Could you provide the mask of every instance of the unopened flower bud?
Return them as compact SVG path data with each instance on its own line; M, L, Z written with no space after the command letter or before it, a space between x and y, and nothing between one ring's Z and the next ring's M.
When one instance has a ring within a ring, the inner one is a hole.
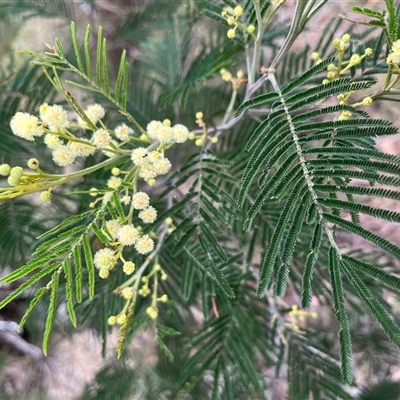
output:
M235 21L234 17L230 16L227 18L227 21L228 25L232 25L236 22Z
M350 59L350 64L355 65L359 64L361 61L361 57L357 54L353 54Z
M319 53L317 52L313 52L311 55L311 60L316 61L319 59Z
M328 71L327 78L329 79L333 79L335 76L336 75L335 72L331 71L329 73Z
M365 105L370 105L372 102L373 101L371 97L366 97L362 100L362 104Z
M0 167L0 175L4 176L8 176L10 174L11 168L9 164L1 164Z
M50 191L42 191L40 195L40 199L44 202L50 201L52 196Z
M99 194L98 189L96 188L91 188L89 192L90 192L90 196L95 197Z
M350 35L348 34L344 34L342 37L342 41L345 43L349 43L350 41Z
M122 295L125 299L129 299L128 300L133 298L134 293L134 289L130 287L129 287L122 289Z
M99 271L99 277L103 279L105 279L109 277L109 270L106 268L101 268Z
M23 171L22 167L18 166L11 168L8 180L8 182L10 185L11 186L17 186L20 182L23 172Z
M168 296L166 294L162 295L162 296L158 298L158 301L163 302L167 302L168 300Z
M238 7L237 5L234 9L234 15L237 16L238 16L242 15L243 11L243 8L242 7L238 5Z
M227 36L230 40L231 39L235 37L235 30L233 29L229 29L227 32Z
M342 41L339 39L337 38L332 41L332 44L335 48L339 48L341 45Z
M125 313L121 313L123 314L118 315L116 319L116 322L120 325L124 324L127 318Z
M155 307L151 306L146 309L146 313L148 314L150 318L155 320L156 318L157 320L158 315L158 311Z
M29 159L27 164L28 168L35 170L38 168L39 168L39 162L36 158L32 158L30 159Z

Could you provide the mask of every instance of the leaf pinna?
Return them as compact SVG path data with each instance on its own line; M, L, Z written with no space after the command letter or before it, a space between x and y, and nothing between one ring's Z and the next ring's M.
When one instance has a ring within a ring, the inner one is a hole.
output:
M399 199L399 192L394 189L374 187L377 182L396 187L400 183L400 158L372 148L374 137L397 134L397 130L388 121L370 118L367 114L343 104L333 106L324 104L329 97L370 87L374 81L342 78L310 88L303 89L302 85L333 61L329 59L320 63L282 89L278 86L273 71L269 76L274 92L264 94L244 103L238 108L237 115L250 108L261 105L269 105L273 111L263 120L250 138L246 148L251 154L243 174L237 200L239 206L244 207L257 179L259 187L255 200L247 210L247 219L244 224L245 231L252 230L257 218L266 201L275 200L284 204L271 238L266 242L257 291L258 296L265 296L275 280L275 294L283 296L291 273L290 266L296 253L295 248L307 223L315 226L309 253L304 264L302 284L302 307L309 308L312 296L312 278L317 269L324 268L319 262L322 244L329 244L329 275L336 317L341 327L339 333L342 379L350 384L353 380L351 338L343 288L343 273L350 280L359 296L366 301L371 312L394 343L399 346L396 333L399 328L394 322L384 317L373 296L355 275L353 267L359 269L392 287L397 284L398 278L361 261L348 257L338 244L337 230L342 229L369 241L400 261L400 248L360 224L359 214L363 214L386 221L400 223L400 217L398 212L358 203L354 195L369 197L375 196ZM341 112L353 112L358 118L342 119L338 118ZM336 114L337 119L312 122L318 117ZM319 101L319 109L311 111L307 108Z

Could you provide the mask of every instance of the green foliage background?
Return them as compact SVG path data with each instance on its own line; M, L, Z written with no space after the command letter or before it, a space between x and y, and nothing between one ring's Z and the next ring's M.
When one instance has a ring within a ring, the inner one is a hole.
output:
M221 16L222 7L238 5L232 1L116 2L123 17L112 15L93 1L80 3L92 11L92 21L79 21L76 4L65 1L43 2L26 0L0 3L0 21L3 27L13 27L17 18L28 25L33 17L60 18L60 31L65 32L70 20L77 18L77 42L82 43L86 22L91 22L90 43L95 50L97 28L103 24L108 50L106 62L111 89L116 85L123 48L130 63L125 108L142 127L152 120L170 119L194 127L194 114L201 109L208 127L220 138L218 144L197 148L189 144L169 154L174 170L170 177L151 190L161 215L150 229L158 229L170 215L178 228L167 236L160 251L160 263L170 277L159 285L172 301L162 306L155 326L145 315L145 300L137 305L137 312L127 333L126 344L135 340L135 334L148 328L159 345L156 365L132 364L129 346L120 360L109 360L81 395L81 399L247 399L278 398L276 382L282 382L287 399L397 399L400 395L400 384L390 377L399 358L400 336L396 298L400 285L397 273L400 248L360 224L360 213L385 221L400 222L400 212L375 207L359 198L399 199L400 157L375 150L375 138L398 133L395 127L383 118L371 118L364 109L317 101L355 90L368 92L387 71L385 30L381 30L385 6L391 42L400 39L399 5L387 0L377 14L363 9L354 10L375 21L368 29L377 28L366 38L352 35L351 54L372 46L374 54L346 76L323 86L321 82L335 52L330 43L338 30L349 31L352 25L335 17L311 49L307 45L300 51L281 52L305 29L313 8L330 2L301 1L283 28L280 20L273 19L262 37L263 51L258 66L269 66L274 59L279 89L266 79L255 94L240 88L233 106L239 121L228 128L220 129L231 98L231 85L220 82L220 69L246 69L243 55L251 40L239 31L234 41L226 38L227 24ZM50 325L59 326L56 310L63 303L75 325L95 329L103 338L104 355L109 331L107 317L120 311L122 302L112 291L123 281L123 274L115 273L106 281L93 277L88 254L99 245L98 239L87 233L81 255L86 264L79 282L71 276L46 276L62 265L67 272L69 263L57 260L65 255L72 242L54 251L54 244L81 234L78 219L50 233L64 235L64 228L77 229L55 241L46 235L38 244L37 238L64 221L69 215L82 215L81 220L89 227L97 216L87 214L89 195L67 193L77 187L75 182L55 194L50 205L40 205L30 197L0 203L0 266L10 274L3 282L22 282L21 290L37 282L38 288L52 282L52 296L40 291L22 301L24 310L41 296L41 307L34 308L24 327L34 342L49 341ZM18 110L35 113L44 101L67 105L42 72L41 65L17 64L12 50L6 51L0 72L0 161L21 165L32 156L39 158L44 169L55 170L45 147L28 145L11 134L8 122ZM80 91L82 103L95 101L106 106L108 122L125 121L116 104L107 100L108 90L102 79L97 91ZM344 230L375 244L374 253L346 251ZM306 322L291 326L292 305L309 308L316 301L317 320L306 314ZM102 185L110 171L99 170L79 182L79 191ZM60 40L67 59L82 73L69 34ZM252 1L242 1L246 23L257 23ZM331 113L351 110L353 119L333 122ZM375 101L398 101L397 91L377 94ZM315 66L310 59L311 52L316 50L325 61ZM77 79L70 71L59 71L61 81ZM98 164L99 158L86 158L80 168ZM83 301L76 305L71 296L72 285ZM268 12L270 1L259 1L262 12ZM132 254L138 266L142 259ZM123 89L119 95L124 108ZM308 170L313 184L305 177ZM15 298L7 297L2 306Z

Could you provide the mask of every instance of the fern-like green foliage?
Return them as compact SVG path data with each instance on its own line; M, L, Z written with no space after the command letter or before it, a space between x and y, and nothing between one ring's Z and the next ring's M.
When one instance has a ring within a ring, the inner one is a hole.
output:
M159 221L171 216L179 217L177 227L168 237L165 243L170 249L172 257L184 252L187 258L192 261L194 269L199 269L214 280L223 290L227 296L234 297L234 293L228 282L227 277L235 258L229 257L222 245L224 235L229 235L229 221L231 216L235 214L236 206L234 199L228 194L221 190L222 185L234 181L233 177L223 170L229 167L231 163L218 159L213 153L202 151L189 158L179 171L170 177L168 188L162 193L161 198L165 197L173 190L177 190L182 186L190 184L190 188L185 196L159 217ZM192 244L194 237L199 242Z
M74 309L74 297L78 302L82 302L82 283L83 265L86 266L89 284L89 298L94 297L94 268L89 236L92 231L98 232L97 221L102 212L100 208L98 212L91 211L67 218L64 222L40 237L46 240L36 249L32 259L21 268L2 278L0 282L9 283L14 282L28 275L32 275L29 279L19 286L19 288L2 300L0 306L2 308L28 288L47 276L51 276L51 280L37 292L21 321L20 326L24 324L35 306L46 291L51 291L51 297L43 344L43 349L46 354L56 309L60 274L65 276L65 288L68 314L73 325L76 326L77 321ZM76 226L76 223L91 217L91 219L87 226L83 225ZM74 267L74 275L71 270L71 263ZM105 234L101 234L102 239Z
M242 104L237 111L237 116L251 107L268 104L273 111L257 127L245 147L251 154L243 175L237 203L242 208L246 201L246 196L253 185L259 185L259 192L253 204L249 207L244 227L246 231L250 230L263 204L270 199L285 203L263 258L257 294L263 297L275 280L275 294L284 296L298 238L305 225L314 226L314 232L303 271L303 285L302 304L304 308L309 308L312 294L312 278L315 268L322 268L318 262L319 249L325 238L329 244L329 275L336 317L341 327L339 334L343 380L352 384L351 350L350 331L343 290L343 274L347 278L392 341L399 347L399 328L358 277L358 273L367 270L372 276L383 284L391 283L396 290L400 289L400 280L394 275L390 275L369 264L348 256L341 250L336 237L336 229L342 229L372 243L400 261L400 248L362 226L359 215L363 214L387 221L400 222L400 213L361 204L355 201L354 195L398 198L398 192L393 189L383 189L375 186L379 184L395 187L400 183L400 157L383 153L373 148L373 138L398 132L388 121L369 118L366 114L346 105L324 105L328 98L344 93L370 88L375 81L343 78L309 88L305 86L307 81L331 64L332 59L326 59L281 89L275 84L275 92L262 95ZM318 117L350 109L358 117L345 120L319 122ZM318 102L318 109L309 109ZM276 82L273 74L270 81Z
M18 110L36 113L41 102L56 102L51 86L64 96L63 105L69 105L92 130L96 129L77 100L81 98L81 89L93 101L107 108L103 129L127 119L136 129L128 146L114 158L101 162L99 153L75 164L90 171L71 195L54 190L51 207L44 210L20 199L1 204L0 221L2 246L1 261L13 271L0 279L0 283L13 284L13 292L1 301L0 308L25 295L29 298L20 325L43 338L43 350L47 354L51 331L57 324L57 307L63 305L73 325L89 327L101 335L105 357L110 320L124 310L127 318L120 326L117 348L118 361L108 362L81 396L85 399L101 399L132 396L143 399L265 399L281 385L287 389L281 396L292 400L357 398L358 370L353 371L352 351L358 352L354 362L372 365L373 351L380 352L373 371L390 371L396 355L381 329L398 348L400 333L386 293L400 291L400 280L389 260L400 257L400 248L366 227L363 215L398 224L400 213L371 205L370 198L399 200L400 158L375 150L375 138L398 133L390 122L373 118L357 106L338 102L335 96L352 93L355 98L375 87L375 74L392 72L393 81L397 77L394 67L385 63L384 49L399 38L399 7L386 0L386 10L352 9L373 20L368 29L381 28L379 39L364 44L354 35L344 58L373 47L374 53L338 78L322 85L323 73L334 63L332 44L338 29L349 29L346 19L334 20L320 35L317 49L307 47L296 53L289 51L292 42L325 2L298 2L289 28L271 16L282 4L265 0L241 0L242 13L233 40L227 40L228 20L221 13L239 5L235 0L190 2L151 2L132 8L119 1L118 5L127 15L114 27L93 33L89 25L80 40L75 25L71 24L71 50L57 41L44 55L32 52L34 68L22 68L11 80L7 71L0 75L2 113L0 119L5 127ZM90 206L89 187L102 187L114 165L124 170L131 166L131 148L144 145L141 136L148 121L168 118L192 128L202 147L186 145L177 151L166 148L175 172L152 187L136 187L131 169L118 190L102 191ZM92 255L100 248L116 244L105 223L111 219L125 223L130 209L121 202L120 195L134 187L148 192L159 214L155 222L141 228L155 239L155 250L145 257L125 248L123 256L136 264L135 274L129 277L118 267L105 279L97 279ZM148 329L157 345L157 365L132 364L129 344L136 334ZM150 280L151 296L139 295L133 306L120 295L127 278L136 292L149 275L157 276L156 264L167 279ZM343 230L373 244L378 252L367 255L344 248ZM7 129L0 155L5 162L28 150ZM247 67L248 81L233 90L232 82L219 81L218 69L229 68L232 75ZM361 400L389 390L395 396L398 384L383 382L358 393ZM255 38L244 28L258 23L270 19ZM396 99L396 91L374 92L374 100ZM48 11L63 15L63 1L54 2ZM155 322L148 314L147 307L157 301L158 313ZM256 70L272 60L273 69L266 69L268 76L257 75ZM196 128L194 114L202 110L205 126ZM107 47L120 55L121 43L128 48L117 60L107 54ZM40 10L42 2L23 1L21 5ZM309 57L316 50L324 60L315 65ZM363 315L367 308L376 319L376 326ZM6 3L9 15L16 12L17 4ZM32 258L26 253L40 236ZM212 24L197 23L203 15L212 19ZM316 300L325 318L319 318L314 306ZM390 256L387 263L377 259L384 253ZM128 68L128 57L135 54L133 66ZM20 254L24 265L15 269ZM35 78L47 98L34 85ZM7 96L7 92L19 92L21 96ZM110 201L98 202L104 193ZM374 382L388 378L381 374ZM351 113L351 118L338 117Z
M95 127L78 103L70 91L66 90L59 77L59 71L69 71L74 73L82 78L83 83L69 80L65 82L88 91L100 93L104 96L119 109L127 114L128 119L142 131L141 126L126 112L128 93L129 64L126 59L126 51L123 51L120 59L117 77L113 88L110 87L110 81L107 51L107 41L103 36L102 28L100 26L97 33L97 43L94 63L92 60L93 57L90 45L91 26L87 25L83 45L83 52L77 38L75 24L71 21L71 32L73 48L75 59L74 64L70 61L65 52L59 39L56 38L54 47L48 52L43 55L32 51L25 51L26 54L33 56L40 61L33 61L34 64L50 68L55 76L52 77L46 72L47 77L58 90L64 95L65 99L76 113L87 123L90 129L95 129Z

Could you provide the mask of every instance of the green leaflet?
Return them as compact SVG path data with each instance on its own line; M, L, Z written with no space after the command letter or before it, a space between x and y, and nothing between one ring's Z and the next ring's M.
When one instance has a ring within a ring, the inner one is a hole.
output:
M349 384L352 384L354 379L352 364L352 355L351 340L349 324L347 313L345 307L345 301L342 281L339 264L339 255L335 249L332 246L329 251L329 272L332 295L332 298L334 303L335 315L340 325L339 336L341 366L341 370L343 381Z
M348 232L356 234L361 237L373 243L396 258L400 260L400 248L383 238L378 235L371 232L366 229L359 226L349 221L344 220L339 217L325 213L324 212L323 216L326 220L333 223L337 225Z
M11 293L4 299L0 302L0 308L2 308L10 302L28 288L45 276L49 274L56 269L59 268L61 263L57 262L58 263L50 264L48 267L44 268L39 272L34 275L22 284L16 290Z
M392 275L386 272L380 267L373 265L362 260L357 259L344 254L342 256L342 260L355 270L362 272L378 280L386 286L396 291L400 291L400 278L394 275Z
M82 264L81 253L81 249L78 245L74 247L73 255L75 271L75 277L76 299L79 304L82 300Z
M289 225L287 231L287 236L282 247L282 263L278 273L276 287L276 295L282 297L285 295L289 274L291 261L293 256L296 244L304 223L305 221L305 214L307 211L310 200L310 196L305 196L300 206L293 215L292 221Z
M302 182L299 182L293 190L292 199L294 201L287 202L281 214L271 239L268 249L265 253L261 267L260 278L257 290L257 296L264 296L268 288L275 266L276 260L280 247L281 241L285 232L285 228L293 214L300 204L297 201L301 194L305 192Z
M42 349L44 354L47 355L50 336L52 327L54 323L55 315L57 307L58 290L59 284L59 277L60 273L58 271L53 274L50 287L51 289L50 301L46 323L44 332L43 337Z
M318 222L315 226L310 247L310 251L307 256L303 272L302 282L301 305L304 310L310 308L312 299L312 280L314 272L314 268L317 261L322 239L323 232L322 223Z
M46 292L48 288L43 287L39 289L38 289L35 295L31 301L21 320L19 324L19 329L21 329L24 325L27 319L28 319L35 307L41 299Z
M400 329L386 310L376 298L375 298L350 265L346 261L342 263L342 267L346 274L350 282L355 289L358 295L365 303L368 307L371 313L376 319L392 342L400 349Z
M70 259L66 258L63 263L63 267L66 280L65 286L67 305L67 310L71 321L74 327L78 326L77 325L76 317L74 309L73 294L73 279L71 270L71 266Z
M200 153L192 155L181 168L169 179L170 185L160 196L166 196L171 190L189 182L192 186L183 199L175 204L157 218L156 222L152 224L151 229L169 217L174 217L174 223L178 228L165 239L174 257L184 252L196 260L192 265L196 270L200 267L201 272L211 276L220 286L226 295L233 297L233 291L220 269L225 267L231 261L219 239L230 229L228 220L235 215L236 208L232 208L234 201L229 194L222 195L219 186L236 183L235 179L229 174L226 167L231 167L231 163L224 160L219 160L213 153L202 151ZM194 239L200 244L195 251L191 251L191 244Z
M90 240L87 234L83 236L82 242L82 246L87 269L88 270L89 290L89 298L93 298L94 297L95 285L95 268L94 266L92 253L90 244Z

